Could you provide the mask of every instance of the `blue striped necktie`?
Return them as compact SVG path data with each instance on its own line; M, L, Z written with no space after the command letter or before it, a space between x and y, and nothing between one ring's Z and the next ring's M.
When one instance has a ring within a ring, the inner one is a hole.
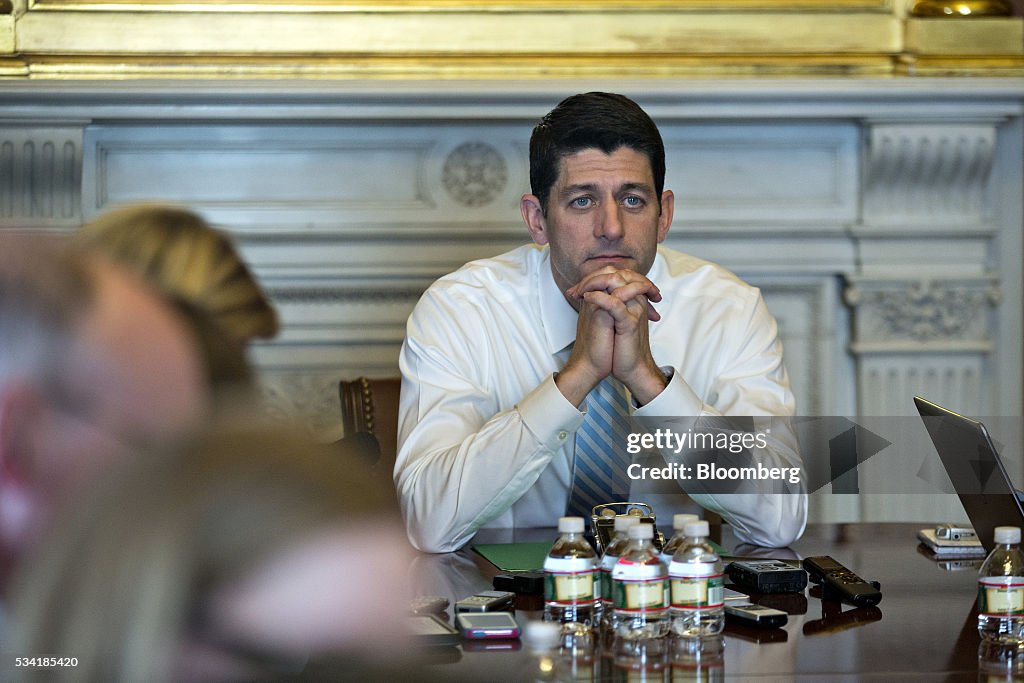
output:
M605 503L626 501L629 497L629 480L626 472L632 458L626 452L627 437L629 430L627 389L617 380L609 375L588 395L584 403L586 415L576 434L572 486L570 493L567 514L589 519L593 506Z

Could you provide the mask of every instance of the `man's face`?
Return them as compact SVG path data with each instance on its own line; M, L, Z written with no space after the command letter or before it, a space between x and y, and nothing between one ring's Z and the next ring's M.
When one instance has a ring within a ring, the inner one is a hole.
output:
M37 471L44 479L38 483L45 488L68 489L101 471L110 459L135 453L183 434L196 424L206 408L208 398L198 350L185 325L168 306L140 282L112 266L101 273L95 309L82 324L81 333L71 352L72 376L63 378L69 399L55 403L48 412L49 426L38 435Z
M59 365L66 370L49 386L41 386L37 380L13 379L0 394L0 556L16 556L34 540L40 527L45 524L55 506L96 476L101 476L115 459L142 456L147 447L176 438L196 426L208 406L209 397L197 347L184 320L139 281L112 266L99 271L95 302L77 325L73 341Z
M648 158L642 153L627 147L621 147L609 155L593 147L563 157L558 177L549 195L545 217L535 196L527 194L522 203L523 214L534 240L539 244L550 244L553 277L563 292L591 273L608 266L646 274L654 261L657 245L666 237L672 218L674 200L671 191L664 191L660 200L656 195L653 175Z

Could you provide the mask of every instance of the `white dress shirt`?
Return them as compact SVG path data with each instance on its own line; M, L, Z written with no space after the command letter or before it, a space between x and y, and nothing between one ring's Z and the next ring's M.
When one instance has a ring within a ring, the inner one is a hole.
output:
M464 546L479 528L553 527L565 512L572 473L574 436L585 416L557 389L552 375L560 370L576 334L577 315L553 281L547 248L529 244L494 258L475 261L433 283L411 314L400 358L402 381L395 480L410 540L420 551L447 552ZM656 306L663 319L650 323L649 341L656 364L675 371L666 389L651 402L635 410L635 417L722 415L747 416L789 416L795 411L775 322L758 291L719 266L661 246L649 275L664 297ZM806 494L692 494L692 500L723 515L742 540L760 545L786 546L802 533L806 519ZM634 481L630 499L652 502L660 520L691 500L676 485L669 497L661 490L644 490L645 480ZM801 460L792 434L776 434L759 460L769 466L799 466Z

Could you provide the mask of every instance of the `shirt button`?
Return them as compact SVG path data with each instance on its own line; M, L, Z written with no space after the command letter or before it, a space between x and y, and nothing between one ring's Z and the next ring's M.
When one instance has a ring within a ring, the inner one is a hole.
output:
M566 439L568 435L568 432L563 430L558 433L558 439L561 441Z

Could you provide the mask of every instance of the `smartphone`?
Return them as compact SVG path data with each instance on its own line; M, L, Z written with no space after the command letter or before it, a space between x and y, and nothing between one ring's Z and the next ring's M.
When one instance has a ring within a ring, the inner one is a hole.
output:
M976 534L973 528L951 524L939 524L935 530L935 537L941 540L952 541L964 540L975 538Z
M728 618L735 619L741 623L762 628L777 628L785 625L788 620L788 616L785 612L772 608L754 604L747 604L725 603L725 613Z
M734 602L750 603L750 595L729 588L723 588L723 598L726 603Z
M511 610L516 594L508 591L495 591L483 591L468 597L458 600L455 604L455 613L470 612L484 612L507 611Z
M414 615L441 614L447 609L450 603L447 598L439 596L424 595L415 597L409 601L409 612Z
M520 628L513 615L508 612L489 612L485 613L459 613L455 619L464 638L471 639L505 639L520 638Z
M407 617L407 629L416 644L426 646L445 646L457 644L460 640L458 631L438 616L433 614L411 615Z

